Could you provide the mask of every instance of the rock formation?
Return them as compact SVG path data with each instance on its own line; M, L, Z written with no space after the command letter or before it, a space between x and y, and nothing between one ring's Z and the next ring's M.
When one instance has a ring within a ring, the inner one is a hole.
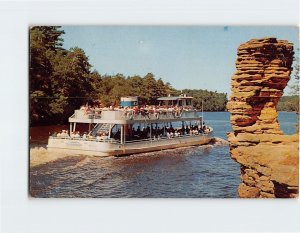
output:
M292 44L287 41L274 38L264 38L262 39L253 39L239 46L236 63L236 71L232 78L231 84L232 92L227 108L231 114L230 118L232 126L233 132L228 134L231 157L241 164L241 183L238 189L239 196L251 198L258 197L297 197L299 186L298 180L299 172L298 166L299 162L299 139L298 134L294 135L283 135L278 122L276 107L279 100L290 78L294 53Z

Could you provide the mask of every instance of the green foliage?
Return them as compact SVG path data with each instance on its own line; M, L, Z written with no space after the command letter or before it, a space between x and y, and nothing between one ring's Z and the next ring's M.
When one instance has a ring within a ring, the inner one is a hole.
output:
M145 77L141 77L136 75L131 77L127 77L127 78L120 74L113 76L106 76L102 77L102 85L100 93L99 91L101 103L106 106L115 105L120 105L120 97L125 96L139 96L139 104L156 104L156 99L161 96L165 96L167 92L168 86L160 79L156 80L153 74L149 73Z
M85 53L82 49L76 47L69 50L65 50L61 47L63 41L60 36L65 33L58 27L52 27L32 27L30 30L30 114L30 124L37 124L63 123L74 110L74 108L78 108L83 101L88 100L95 95L95 84L90 81L96 78L91 74L90 70L91 66Z
M202 109L202 100L203 102L203 110L206 111L225 111L227 102L228 101L226 93L221 93L204 90L200 90L192 89L194 90L187 89L183 89L182 92L194 97L194 107L198 109Z
M120 97L125 96L139 96L139 104L145 105L156 104L157 98L163 96L171 95L178 96L182 92L173 88L169 82L165 83L160 79L156 79L153 73L148 73L143 77L136 75L129 77L119 74L111 76L107 75L102 76L96 71L91 71L91 65L88 58L83 50L77 47L66 50L61 47L63 41L61 37L64 32L58 27L31 27L30 33L30 124L33 125L66 123L69 116L82 104L87 104L100 103L104 106L116 105L120 105ZM204 101L204 111L226 111L227 94L214 92L204 90L196 90L184 89L183 93L187 94L194 97L194 106L200 110Z
M299 52L299 48L296 53L298 56L295 57L294 61L294 65L293 70L294 68L294 74L292 78L295 79L292 81L294 81L292 85L290 85L291 91L290 95L299 95L299 85L300 73L300 69Z
M280 100L277 106L277 110L280 111L292 111L299 112L299 97L297 96L283 96Z

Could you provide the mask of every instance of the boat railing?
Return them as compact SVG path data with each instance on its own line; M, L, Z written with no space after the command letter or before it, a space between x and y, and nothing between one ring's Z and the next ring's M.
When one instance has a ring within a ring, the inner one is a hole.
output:
M167 119L193 118L200 117L196 111L190 110L159 109L155 111L151 110L147 111L140 111L136 112L132 109L123 109L111 110L107 109L105 110L89 111L87 112L83 110L75 110L75 113L69 118L84 119L101 119L106 120L104 119L115 120L146 120Z
M172 140L183 138L197 137L202 136L206 136L208 135L204 133L198 134L191 134L181 135L170 137L165 136L159 137L154 137L145 139L133 140L129 140L125 141L126 144L129 143L147 142L157 141Z
M94 137L90 137L84 138L80 137L76 138L77 137L72 138L69 136L62 136L64 137L60 136L59 137L55 136L50 136L51 139L61 139L77 141L89 141L104 142L108 142L114 144L119 144L120 142L120 140L113 139L111 138L106 138L108 139L102 138L98 139Z
M153 112L139 112L137 113L132 110L124 110L123 115L122 113L122 118L128 120L147 120L166 119L186 118L192 118L199 117L198 113L195 111L182 111L176 110L178 111L172 110L160 110Z
M204 136L206 136L210 133L200 133L196 134L189 134L173 136L167 137L169 136L160 136L148 138L133 140L126 140L125 142L126 144L130 143L149 142L163 140L173 140L182 138L186 138ZM88 138L76 137L72 138L69 136L58 136L60 137L54 136L50 136L51 139L61 139L79 141L89 141L104 142L114 144L121 144L121 141L116 139L110 138L103 138L87 137Z
M79 110L75 110L75 113L69 118L84 119L101 119L101 111L91 111Z

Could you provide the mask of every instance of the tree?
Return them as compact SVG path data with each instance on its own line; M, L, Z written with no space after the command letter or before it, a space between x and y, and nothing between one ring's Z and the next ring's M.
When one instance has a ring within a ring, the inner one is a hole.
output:
M52 95L54 98L50 105L50 110L53 117L58 120L61 118L60 113L66 116L71 114L74 109L79 107L83 103L90 100L94 94L94 87L92 83L91 75L90 70L91 66L85 53L81 48L75 47L66 52L57 52L56 55L52 61L53 71L51 75L51 79Z
M294 62L295 60L294 71L294 75L293 77L295 81L293 82L295 83L290 86L290 87L292 91L291 90L291 95L297 95L298 97L299 93L299 85L300 67L300 63L299 59L300 59L297 55L295 59ZM298 55L300 51L298 48Z
M152 73L148 73L143 79L143 87L144 93L143 97L144 101L148 104L156 104L157 98L163 96L165 96L167 92L166 91L165 85L162 81L161 79L160 79L156 81L153 74Z
M29 71L30 83L30 122L36 122L45 121L50 114L48 106L49 106L49 98L52 94L51 85L51 76L53 69L51 62L52 59L55 55L56 51L61 50L62 40L60 37L64 32L58 29L61 27L32 27L30 30L30 67Z
M84 101L88 101L93 99L97 93L96 89L100 82L90 71L91 67L88 58L83 50L77 47L66 50L61 47L63 41L61 36L65 32L56 27L40 26L42 27L34 27L30 29L30 124L37 124L63 123L75 109L79 107Z
M144 94L143 85L143 80L140 76L136 75L135 75L131 77L126 78L128 79L127 80L130 90L130 95L133 96L142 96Z

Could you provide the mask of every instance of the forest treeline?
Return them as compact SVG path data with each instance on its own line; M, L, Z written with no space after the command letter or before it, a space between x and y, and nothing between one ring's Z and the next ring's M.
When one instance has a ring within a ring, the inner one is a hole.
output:
M277 106L277 110L280 111L292 111L299 112L299 96L295 95L291 96L282 96Z
M139 100L140 104L155 104L158 97L170 95L177 95L184 93L194 97L194 105L197 109L201 109L202 101L204 102L204 111L223 111L226 109L227 97L226 93L221 93L204 90L189 89L177 90L171 86L171 84L160 79L156 79L154 75L150 72L144 76L135 75L126 77L122 74L110 75L102 75L92 68L87 56L81 48L75 47L68 50L64 49L62 36L64 32L59 26L39 26L30 28L30 124L31 126L36 125L61 124L66 123L70 115L83 104L97 104L101 103L103 106L118 105L120 101L120 96L139 96Z

